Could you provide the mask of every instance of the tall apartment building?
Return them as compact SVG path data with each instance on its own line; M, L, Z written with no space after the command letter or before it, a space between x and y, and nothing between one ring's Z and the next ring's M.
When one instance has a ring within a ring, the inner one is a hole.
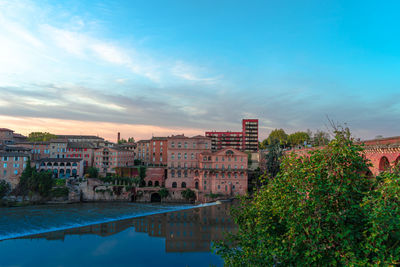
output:
M173 190L176 188L195 188L195 183L194 179L196 175L196 171L198 172L199 163L198 159L200 153L211 152L211 139L204 136L187 137L183 135L172 136L168 138L168 166L166 183L166 187Z
M137 143L137 145L135 153L135 159L139 160L143 163L145 164L149 162L150 156L150 140L139 140Z
M243 119L242 122L243 142L243 150L246 151L254 152L258 151L258 119Z
M235 132L227 131L223 132L209 131L205 133L206 136L211 138L211 143L212 151L216 151L230 147L239 150L249 152L258 152L258 119L242 119L242 132Z

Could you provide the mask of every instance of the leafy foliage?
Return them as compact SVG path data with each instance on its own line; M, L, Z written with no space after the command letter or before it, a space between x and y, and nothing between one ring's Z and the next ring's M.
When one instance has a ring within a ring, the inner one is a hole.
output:
M312 142L313 146L315 146L315 147L327 145L330 141L330 137L329 133L323 131L317 130L317 132L313 135Z
M271 182L264 186L255 194L254 199L243 199L238 207L231 212L239 228L237 234L229 234L227 240L216 245L216 252L223 257L227 266L254 266L277 265L287 266L366 265L386 265L399 263L400 229L400 179L399 174L384 174L382 183L367 176L369 163L362 155L363 148L355 144L347 128L335 131L335 139L322 149L310 152L309 156L300 157L294 154L283 158L280 172Z
M99 172L97 168L93 167L89 167L87 170L87 174L89 175L89 178L98 178L99 176Z
M299 131L289 135L288 138L288 144L292 145L290 146L299 145L303 145L305 141L306 142L308 143L309 142L311 137L310 137L309 133L305 132L303 132Z
M196 198L195 192L188 188L188 189L185 190L181 192L181 194L184 198L188 200L192 200Z
M268 150L268 152L266 155L266 170L269 177L270 178L274 178L278 173L280 169L280 166L282 154L282 150L280 146L279 141L275 139L267 146Z
M162 199L163 198L167 198L169 195L169 193L168 188L167 190L164 186L163 188L161 188L158 192Z
M367 239L364 246L368 256L369 262L364 261L360 264L370 263L388 266L389 265L400 265L400 170L398 167L392 171L394 172L383 172L377 180L377 186L365 200L363 205L368 221L368 230L366 234Z
M69 191L69 189L67 187L63 186L64 187L59 187L53 188L50 192L50 196L55 197L68 197Z
M269 135L267 139L268 144L270 144L274 142L274 140L278 140L280 144L280 145L284 146L287 144L288 140L288 136L283 129L274 129Z
M1 199L5 196L10 192L11 188L10 184L6 181L4 180L0 180L0 199Z
M53 139L56 139L56 135L46 132L33 132L28 135L28 141L32 142L49 141Z

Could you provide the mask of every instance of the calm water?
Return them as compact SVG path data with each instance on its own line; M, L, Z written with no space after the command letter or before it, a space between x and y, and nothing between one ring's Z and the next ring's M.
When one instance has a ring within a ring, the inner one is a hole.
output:
M139 204L134 203L88 203L56 206L42 206L22 208L0 208L0 261L0 266L143 266L223 266L223 260L209 250L213 241L222 240L225 232L235 231L235 226L229 216L230 203L200 207L185 205Z

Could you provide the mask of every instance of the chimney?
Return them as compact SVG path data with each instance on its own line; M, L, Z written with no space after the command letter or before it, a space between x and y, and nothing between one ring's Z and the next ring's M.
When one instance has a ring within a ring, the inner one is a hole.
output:
M118 132L117 142L119 143L120 141L120 132Z

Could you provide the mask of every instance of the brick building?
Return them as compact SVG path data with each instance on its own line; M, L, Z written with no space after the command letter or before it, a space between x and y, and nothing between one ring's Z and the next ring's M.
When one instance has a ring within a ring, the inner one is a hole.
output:
M93 143L89 142L68 142L67 147L66 158L76 158L83 159L83 163L84 167L89 167L93 166L94 160L94 152L96 148L96 147Z
M145 164L149 162L150 156L150 140L139 140L137 143L137 145L135 153L135 159L139 160L143 163Z
M236 195L243 195L247 192L248 182L247 171L248 167L247 154L238 150L230 148L227 148L216 152L208 152L200 153L199 158L200 164L198 174L195 178L195 187L205 194L209 193L227 195L231 196Z
M198 157L200 153L207 152L211 152L211 139L204 136L185 137L184 135L176 135L168 138L168 169L166 183L166 187L171 189L180 188L195 188L195 183L194 181L195 173L199 166Z
M96 167L101 175L105 175L108 173L115 173L115 167L125 167L134 165L134 151L130 150L123 149L116 147L101 147L103 148L98 148L94 150L94 167Z
M238 150L249 152L258 152L258 119L242 119L242 132L235 132L227 131L223 132L211 131L205 132L206 136L211 138L212 150L215 151L229 147Z
M29 157L29 153L17 152L12 152L0 151L0 179L4 180L10 184L13 189L19 182L19 179L21 174L26 167L26 163Z

